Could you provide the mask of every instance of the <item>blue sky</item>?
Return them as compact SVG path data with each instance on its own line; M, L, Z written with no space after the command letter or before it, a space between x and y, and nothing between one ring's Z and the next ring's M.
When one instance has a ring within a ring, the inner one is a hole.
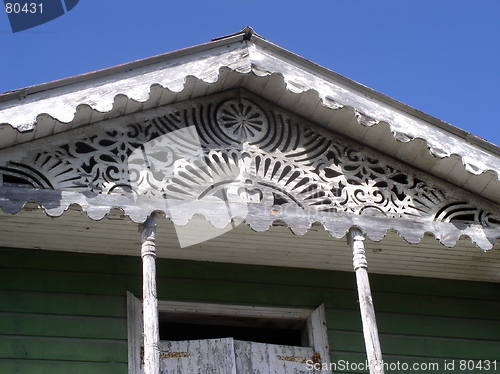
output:
M216 37L236 32L250 24L263 37L328 68L495 143L500 143L500 0L463 1L459 0L410 1L392 0L369 1L353 0L271 1L212 0L208 1L122 0L82 0L75 8L65 15L33 29L13 34L4 11L0 15L0 92L86 72L204 42Z

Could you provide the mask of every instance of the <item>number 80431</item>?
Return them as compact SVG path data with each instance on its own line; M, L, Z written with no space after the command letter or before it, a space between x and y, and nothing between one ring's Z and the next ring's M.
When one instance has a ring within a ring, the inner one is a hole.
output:
M17 14L43 14L43 3L38 3L34 2L30 3L8 2L5 5L5 10L8 15L12 13Z

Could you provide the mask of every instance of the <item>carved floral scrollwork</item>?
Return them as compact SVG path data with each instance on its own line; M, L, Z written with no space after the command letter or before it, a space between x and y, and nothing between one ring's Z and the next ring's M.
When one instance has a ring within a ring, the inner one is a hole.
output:
M467 201L456 201L438 184L415 176L412 172L396 167L392 161L349 140L321 129L300 118L268 103L236 95L222 98L215 96L173 105L163 110L163 114L152 116L145 120L126 123L95 125L82 136L74 138L69 135L63 143L53 146L49 141L36 143L31 150L15 160L6 160L0 151L0 172L4 185L22 186L37 189L70 190L103 194L130 193L167 199L197 201L220 198L269 206L290 206L322 212L343 212L349 214L432 220L443 222L466 222L479 224L485 227L499 226L499 218L485 209Z
M231 99L221 103L217 111L217 123L230 139L236 142L246 141L253 142L259 142L268 133L268 121L262 109L258 106L247 99Z

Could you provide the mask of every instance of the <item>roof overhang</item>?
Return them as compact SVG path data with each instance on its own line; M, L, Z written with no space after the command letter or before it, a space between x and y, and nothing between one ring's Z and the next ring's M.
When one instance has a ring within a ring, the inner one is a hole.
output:
M135 223L143 222L154 212L163 212L175 225L185 225L196 215L202 215L215 227L221 229L242 219L255 231L266 231L277 222L285 223L294 233L302 235L315 224L320 224L335 238L343 238L352 226L362 229L370 239L379 241L391 230L395 230L410 243L419 243L426 233L431 233L446 246L455 246L461 236L466 235L482 249L491 249L500 233L500 206L406 164L309 120L312 115L299 116L247 90L237 88L210 95L205 91L199 92L199 97L164 105L85 126L71 128L63 132L0 150L0 208L9 213L18 213L27 202L37 202L49 216L60 216L74 204L79 205L91 219L101 220L114 208L119 208ZM351 122L349 112L335 111L335 128Z
M46 155L73 142L95 136L99 131L132 123L140 124L169 112L171 107L209 100L212 94L249 98L263 107L267 105L300 118L304 128L312 129L338 145L359 149L394 170L404 171L410 179L431 182L425 189L447 192L447 198L436 204L420 219L412 219L403 208L400 215L386 216L300 209L291 205L272 206L238 200L232 201L183 201L158 210L166 202L152 199L137 200L137 196L121 193L111 194L63 189L33 189L2 186L0 192L1 246L116 254L138 255L138 238L134 223L141 222L153 211L162 210L171 221L163 220L159 223L159 256L198 260L302 267L333 270L351 270L352 254L343 237L353 225L367 233L371 271L379 273L499 282L499 228L496 223L490 227L482 221L485 212L500 216L500 152L498 147L470 134L330 71L267 41L247 28L241 32L197 46L95 72L10 92L0 96L0 161L19 161L40 149ZM482 219L471 225L458 225L450 218L457 212L450 210L446 219L438 214L445 203L464 202L460 207L473 212ZM202 215L221 232L231 231L210 241L200 240L200 231L208 229ZM174 245L180 229L195 244L188 248ZM494 250L480 254L466 236L480 247ZM409 191L416 186L407 184L410 200L423 195ZM292 239L284 226L303 237ZM51 216L65 215L63 220L48 219L42 211ZM234 226L242 216L247 225ZM257 236L249 227L256 231L266 231ZM376 178L391 178L383 173Z
M205 220L198 216L187 227L175 226L166 220L159 220L157 230L157 255L161 258L230 263L251 264L344 271L352 272L352 251L346 240L333 238L319 225L313 227L303 236L292 235L285 225L275 225L269 231L256 233L245 224L239 225L219 236L214 236L208 241L200 240L200 236L207 228ZM115 209L100 221L91 220L77 207L72 207L60 218L48 218L35 204L28 204L21 213L12 215L0 212L0 246L23 249L33 249L116 255L138 256L140 244L136 225L121 212ZM494 282L500 283L500 241L490 251L483 253L467 238L460 239L454 248L443 247L432 235L426 235L417 246L406 243L396 232L389 232L381 242L365 241L370 273ZM195 244L187 247L179 245L180 238Z
M64 188L82 175L72 175L63 181L61 189L45 187L31 189L3 186L0 190L0 206L8 213L20 212L28 201L36 201L50 216L59 216L77 204L93 219L100 220L114 208L120 208L133 222L142 222L154 211L161 211L176 224L184 225L198 214L204 215L215 227L223 228L240 216L256 231L266 231L273 225L284 223L297 234L303 234L320 222L334 238L342 238L353 225L363 229L370 239L379 241L391 230L396 231L409 242L418 243L430 232L446 246L454 246L465 234L483 249L491 249L499 236L500 168L499 148L495 146L295 55L267 41L248 30L198 46L88 74L12 92L0 96L0 162L7 163L28 160L27 166L35 173L49 162L38 163L42 154L58 160L48 172L56 178L68 171L60 169L61 160L73 165L72 174L80 173L85 162L59 150L76 149L80 140L94 146L91 139L107 139L106 129L119 130L132 122L145 128L148 122L173 113L181 107L196 110L196 105L204 103L215 108L231 100L248 100L260 110L264 117L276 110L303 127L292 152L306 152L320 169L330 162L324 151L335 144L340 151L336 157L348 165L348 152L353 149L385 170L375 177L367 176L368 183L382 180L395 189L405 189L408 194L400 207L376 213L365 213L361 203L349 211L333 209L318 210L316 205L306 209L300 204L283 205L239 200L240 188L246 189L240 174L233 202L214 200L175 201L166 208L162 199L145 198L139 201L137 195L92 189L77 190L87 182ZM312 186L323 177L306 162L298 164ZM287 146L259 149L271 159L278 159L291 149ZM329 146L315 149L303 129L308 129ZM453 217L464 212L474 215L473 224L453 223ZM236 165L244 164L244 149L252 143L246 139L243 147L233 146L238 153ZM208 142L203 149L220 151L228 147ZM401 170L409 182L401 183L393 180ZM414 202L422 213L408 214ZM275 124L273 132L293 132ZM211 127L222 126L218 118ZM7 172L25 172L14 167ZM347 168L338 173L347 178ZM429 203L418 201L427 195ZM243 174L256 166L241 169ZM384 197L389 204L394 195ZM270 140L264 137L259 147ZM333 186L328 180L325 191Z

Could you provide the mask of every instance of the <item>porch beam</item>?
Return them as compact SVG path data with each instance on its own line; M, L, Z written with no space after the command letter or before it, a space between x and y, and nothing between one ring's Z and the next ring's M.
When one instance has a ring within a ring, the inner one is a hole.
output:
M348 235L348 243L351 245L353 253L353 265L356 275L358 295L363 328L363 332L370 374L383 374L384 372L382 356L372 297L367 270L367 262L364 243L365 238L362 232L357 228L351 228Z
M143 268L143 318L144 324L143 328L144 336L144 374L159 374L159 369L160 358L159 351L159 333L158 310L158 305L156 287L156 267L155 263L156 255L156 247L155 240L157 215L153 212L144 223L139 226L141 234L141 253Z

